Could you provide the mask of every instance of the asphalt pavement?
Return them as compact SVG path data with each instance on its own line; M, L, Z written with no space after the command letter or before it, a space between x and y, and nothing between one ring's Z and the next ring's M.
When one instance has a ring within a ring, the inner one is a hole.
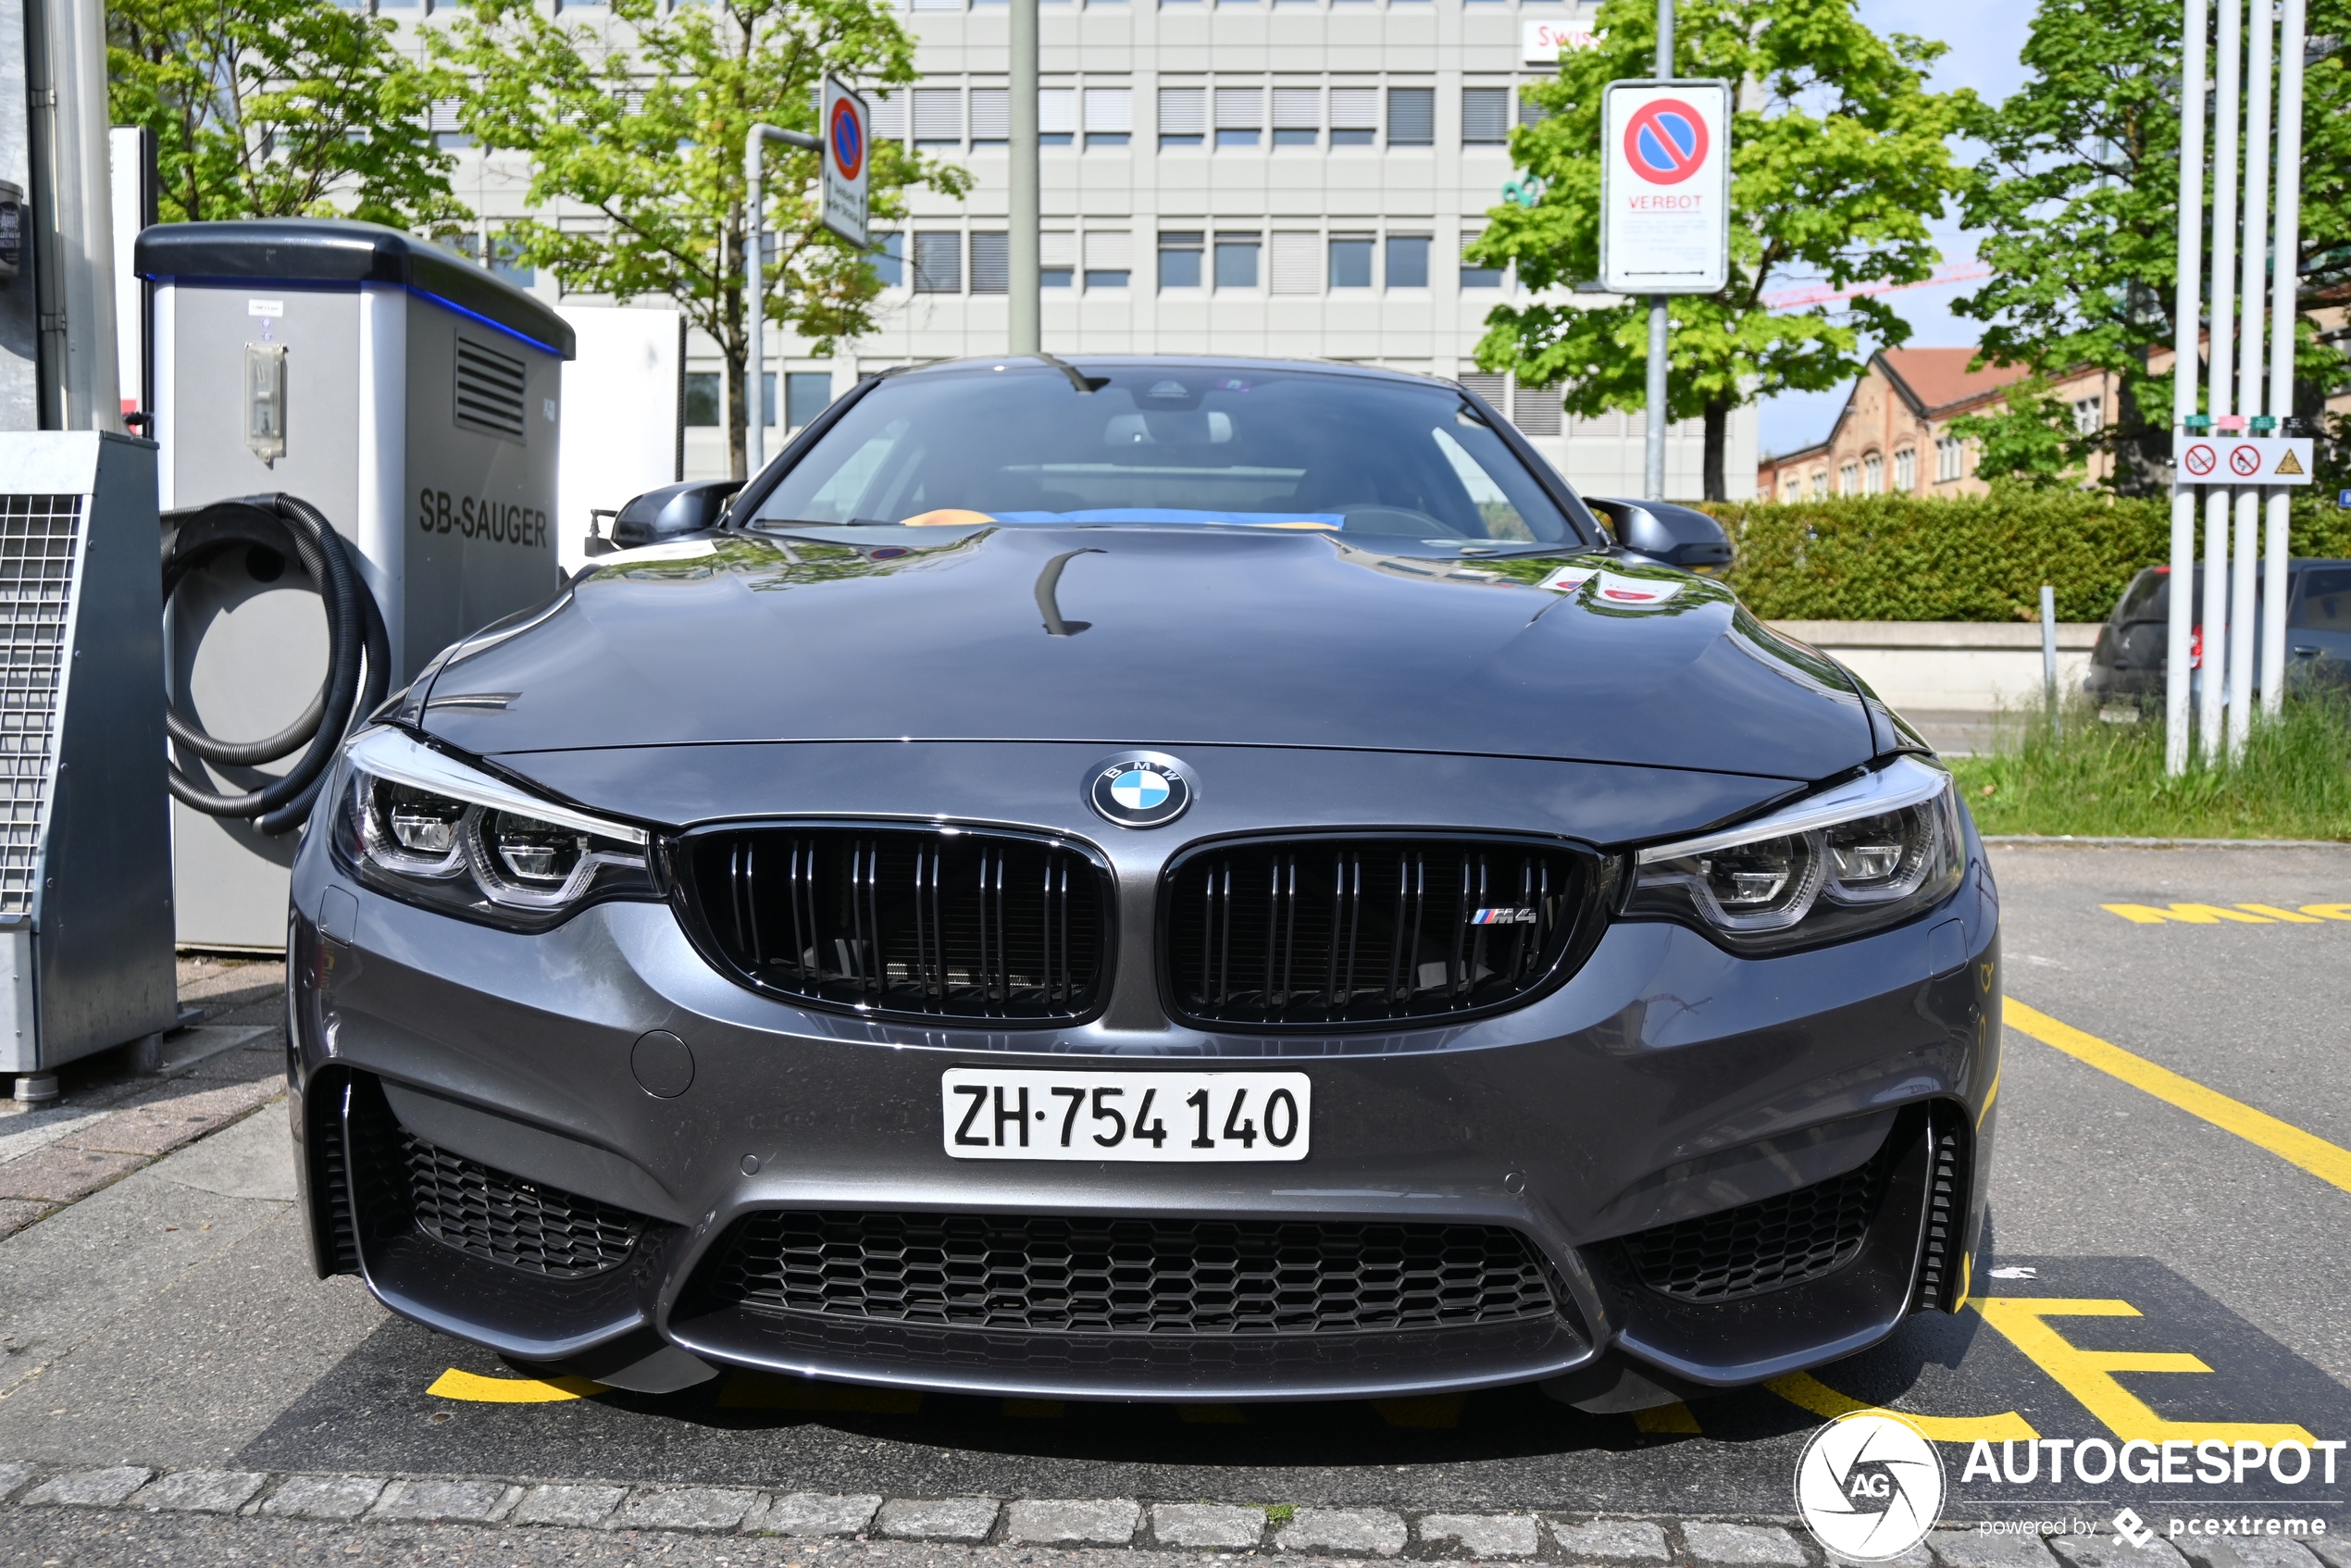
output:
M1965 1522L2245 1508L2351 1526L2351 1450L2320 1450L2334 1475L2286 1483L2259 1471L2211 1486L2183 1466L2144 1484L1962 1474L1982 1437L2014 1467L2054 1445L2351 1439L2351 849L2128 849L2002 846L1993 851L2003 900L2007 993L2040 1037L2011 1027L1998 1097L1991 1234L1965 1313L1914 1319L1886 1346L1810 1375L1640 1416L1586 1416L1524 1389L1450 1400L1228 1408L917 1398L736 1374L670 1398L550 1388L485 1353L389 1316L354 1281L308 1276L280 1101L51 1213L0 1246L0 1465L251 1473L257 1510L288 1475L410 1477L782 1490L892 1499L1136 1499L1366 1510L1424 1512L1550 1511L1580 1516L1785 1518L1797 1453L1826 1414L1879 1403L1925 1418L1953 1481L1945 1516ZM137 1552L301 1561L346 1536L253 1520L94 1512L0 1504L0 1551L19 1561L138 1561ZM404 1543L448 1531L453 1554L480 1546L478 1525L404 1525ZM387 1537L338 1524L368 1555Z

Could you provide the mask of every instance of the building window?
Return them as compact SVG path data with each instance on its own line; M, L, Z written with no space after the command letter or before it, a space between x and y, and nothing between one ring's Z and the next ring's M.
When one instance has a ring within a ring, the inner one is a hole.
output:
M1272 235L1269 266L1269 283L1272 293L1288 295L1312 295L1322 291L1322 236L1312 231L1276 231Z
M1506 143L1509 126L1511 90L1505 87L1463 87L1462 94L1462 142L1466 144L1498 144Z
M1162 147L1196 147L1202 144L1205 112L1205 89L1199 87L1162 87L1159 93L1159 141Z
M1859 492L1859 469L1856 464L1847 463L1840 466L1838 472L1838 495L1843 496L1853 496Z
M1131 236L1126 230L1097 230L1084 235L1084 282L1087 289L1125 289L1129 287L1131 276Z
M1897 492L1908 493L1917 489L1917 465L1915 449L1906 447L1897 450L1895 455L1895 488Z
M970 134L973 146L1005 146L1009 139L1010 97L1008 88L974 87L970 94Z
M1199 288L1202 282L1203 234L1198 231L1163 231L1159 235L1158 249L1159 287L1163 290L1174 288Z
M903 141L907 135L906 119L907 99L903 91L889 92L867 90L870 119L869 131L875 141Z
M1792 475L1786 478L1782 486L1782 500L1784 504L1792 504L1800 499L1802 489L1801 477Z
M1333 236L1328 245L1328 282L1331 290L1372 288L1374 240L1369 236Z
M1430 236L1393 234L1387 239L1387 286L1389 290L1428 287Z
M1086 146L1089 148L1124 147L1128 146L1132 126L1132 90L1126 87L1089 88L1085 89L1084 101Z
M1882 454L1871 453L1864 457L1863 463L1862 495L1874 495L1882 493L1884 490L1885 461Z
M1397 87L1388 91L1387 143L1391 146L1428 146L1434 143L1434 88Z
M1945 436L1938 439L1936 444L1936 479L1938 483L1958 480L1964 476L1964 443L1959 438Z
M1503 272L1501 268L1474 265L1465 260L1460 266L1459 286L1463 289L1499 289L1503 283ZM1482 230L1468 230L1463 232L1462 243L1464 254L1480 236Z
M917 293L962 293L962 234L957 231L932 231L914 234L914 292Z
M821 372L790 372L785 376L785 405L788 429L798 429L809 425L831 402L831 373Z
M1215 113L1216 143L1218 146L1254 146L1259 143L1263 116L1263 90L1257 87L1221 87L1215 88Z
M898 287L903 284L903 235L897 233L881 233L871 236L875 250L868 257L879 282L886 287Z
M1073 287L1077 258L1077 236L1072 231L1043 231L1039 237L1040 271L1039 283L1043 289L1067 289Z
M2074 401L2072 406L2075 428L2078 434L2086 436L2096 434L2104 428L2105 422L2102 394Z
M1561 392L1557 387L1533 388L1519 383L1513 390L1511 421L1523 434L1529 436L1558 436L1561 429Z
M1378 118L1378 88L1366 87L1333 87L1330 93L1331 116L1331 142L1333 146L1371 145L1375 142Z
M960 147L963 134L961 89L956 88L918 88L914 91L914 140L917 147Z
M1318 86L1275 86L1273 91L1273 138L1275 146L1312 146L1318 144L1321 120L1321 91Z
M1464 390L1476 395L1499 413L1502 408L1506 394L1506 379L1502 374L1477 371L1461 373L1456 379Z
M1009 290L1009 235L1001 231L975 231L970 236L971 292L975 294L1004 294Z
M684 422L688 427L715 428L721 424L723 416L723 375L718 372L689 372L684 379Z
M1538 124L1549 118L1551 111L1525 96L1525 88L1534 83L1522 83L1517 98L1517 114L1518 123L1523 126L1531 126Z
M1073 87L1040 88L1039 95L1039 145L1045 147L1065 147L1073 144L1076 116L1076 91Z
M1261 236L1257 234L1218 232L1215 237L1213 263L1215 286L1219 289L1254 289L1258 287Z

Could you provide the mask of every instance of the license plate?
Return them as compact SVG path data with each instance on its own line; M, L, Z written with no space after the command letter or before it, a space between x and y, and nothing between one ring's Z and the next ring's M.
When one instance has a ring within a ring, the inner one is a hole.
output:
M942 1079L943 1142L950 1157L980 1160L1177 1163L1297 1162L1308 1155L1312 1082L1305 1073L1088 1072L952 1069Z

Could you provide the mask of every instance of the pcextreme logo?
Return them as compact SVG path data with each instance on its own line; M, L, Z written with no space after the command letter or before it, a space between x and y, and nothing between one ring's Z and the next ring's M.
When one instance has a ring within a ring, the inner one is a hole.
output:
M1825 1549L1835 1557L1864 1562L1890 1561L1919 1544L1932 1528L1943 1504L1947 1477L1934 1443L1908 1421L1881 1411L1862 1411L1834 1420L1812 1436L1797 1463L1795 1488L1798 1512Z

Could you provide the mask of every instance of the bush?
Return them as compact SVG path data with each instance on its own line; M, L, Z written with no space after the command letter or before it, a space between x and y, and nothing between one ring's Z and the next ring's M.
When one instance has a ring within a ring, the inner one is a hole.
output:
M1723 521L1737 550L1729 582L1754 615L1770 619L2009 621L2037 619L2040 585L2054 587L2059 620L2101 621L2137 570L2170 558L2169 499L2122 499L2084 491L2004 488L1988 496L1945 500L1897 495L1775 504L1714 504L1706 508ZM2336 510L2332 495L2297 498L2290 542L2295 555L2351 556L2351 511Z

